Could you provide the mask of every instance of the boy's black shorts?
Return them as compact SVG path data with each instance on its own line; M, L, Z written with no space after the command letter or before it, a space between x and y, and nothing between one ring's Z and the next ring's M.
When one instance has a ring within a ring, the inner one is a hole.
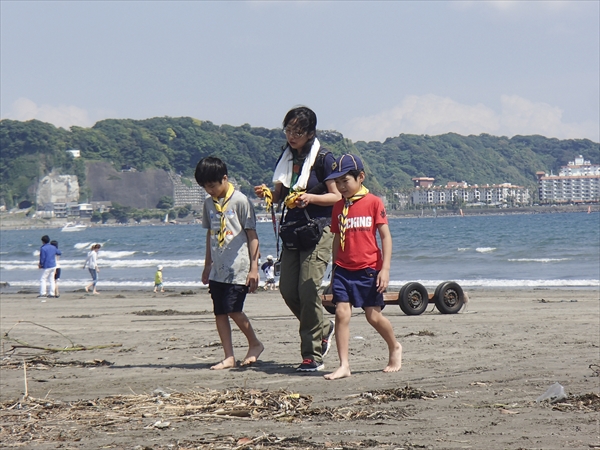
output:
M244 302L249 288L245 285L216 282L218 281L209 280L209 292L213 301L213 310L215 315L221 315L243 311Z
M60 279L61 273L61 268L57 268L55 271L55 274L54 279L56 280Z

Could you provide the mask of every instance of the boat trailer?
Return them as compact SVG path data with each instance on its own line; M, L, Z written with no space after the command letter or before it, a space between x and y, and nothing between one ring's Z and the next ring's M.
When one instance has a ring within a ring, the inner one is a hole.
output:
M410 282L403 285L399 292L386 292L383 294L385 304L399 305L402 311L407 315L420 315L425 311L430 303L433 303L440 313L445 314L457 314L467 302L467 297L460 285L453 281L445 281L437 286L434 293L428 293L427 289L421 284L417 282ZM322 303L327 312L335 315L335 306L332 302L331 286L329 284L321 295Z

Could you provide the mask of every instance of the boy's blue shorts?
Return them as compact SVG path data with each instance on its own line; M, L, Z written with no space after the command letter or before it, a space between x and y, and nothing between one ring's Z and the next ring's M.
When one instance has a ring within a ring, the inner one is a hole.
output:
M239 312L243 311L244 302L249 288L245 285L216 282L218 281L209 280L209 292L213 301L213 310L215 315L223 315L235 312Z
M333 275L331 284L334 304L340 302L349 302L353 306L358 308L373 307L378 307L385 308L385 303L382 293L377 292L377 279L378 271L374 269L370 268L352 271L336 266Z

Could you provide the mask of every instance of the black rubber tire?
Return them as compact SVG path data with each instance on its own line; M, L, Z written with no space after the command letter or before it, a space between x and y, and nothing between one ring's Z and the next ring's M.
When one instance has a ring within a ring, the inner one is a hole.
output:
M410 282L403 286L400 292L399 299L399 306L406 315L420 315L427 309L429 302L429 298L427 290L424 286L417 282Z
M434 297L435 304L440 313L445 314L457 314L464 305L464 294L463 290L459 284L453 281L449 281L441 284L436 290L436 294Z
M335 315L336 311L336 309L334 305L330 306L327 306L323 305L324 309L329 313ZM326 295L328 295L332 293L331 283L323 290L323 294Z

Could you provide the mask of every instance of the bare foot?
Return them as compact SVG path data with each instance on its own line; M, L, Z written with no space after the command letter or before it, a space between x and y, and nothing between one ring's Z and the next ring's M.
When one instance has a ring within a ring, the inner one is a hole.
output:
M93 294L98 295L99 295L99 292L95 291L94 290Z
M259 342L258 344L253 346L249 348L246 356L240 365L243 366L247 366L251 365L257 361L259 356L263 352L264 348L263 344Z
M235 358L233 357L230 357L226 358L217 364L210 367L211 370L219 370L233 368L236 366Z
M89 289L86 285L85 290L87 294L89 291Z
M344 378L349 377L351 376L351 372L349 368L350 367L340 366L337 370L329 374L324 375L324 378L328 380L332 380Z
M398 342L394 350L390 352L388 365L383 369L383 372L395 372L401 370L402 360L402 346Z

